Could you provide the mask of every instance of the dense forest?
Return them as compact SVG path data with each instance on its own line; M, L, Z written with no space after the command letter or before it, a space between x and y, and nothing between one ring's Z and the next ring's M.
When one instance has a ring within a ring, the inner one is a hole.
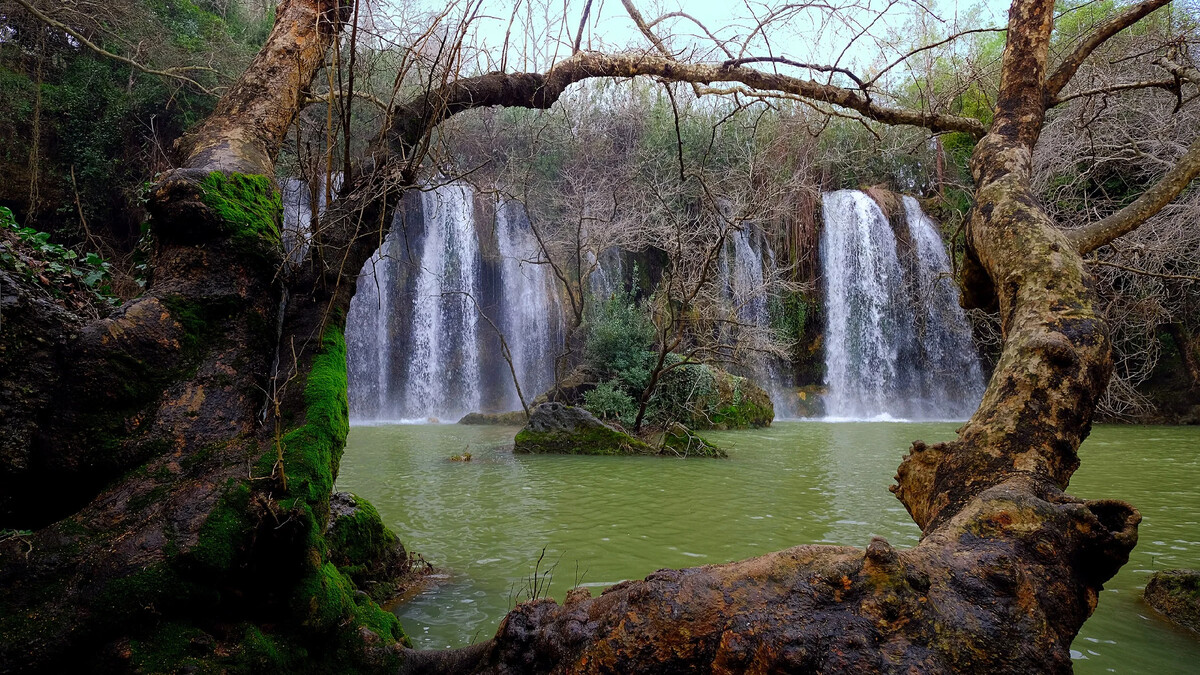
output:
M670 7L654 19L633 3L423 3L310 0L0 0L0 672L58 672L85 662L99 672L683 672L1070 672L1070 643L1137 542L1138 510L1116 499L1081 500L1065 492L1093 422L1200 423L1200 126L1200 15L1189 2L1013 2L1008 14L901 3L848 7L764 3L720 27ZM827 285L820 249L828 193L861 190L900 231L909 197L938 225L988 387L954 442L912 444L891 488L922 532L919 546L803 546L728 565L661 571L594 597L573 591L561 605L531 596L504 619L494 638L455 651L416 650L385 603L413 578L415 562L366 500L333 492L349 427L347 317L390 233L405 233L414 202L446 185L466 185L484 213L518 204L537 245L528 262L546 270L564 318L549 391L522 391L514 353L523 337L491 322L525 421L562 402L590 410L628 451L724 456L694 432L766 424L785 406L809 417L826 389ZM754 281L767 319L753 324L722 282L733 240L752 230L772 253ZM787 390L771 403L753 382L754 363L786 370ZM609 258L623 271L607 298L594 290Z

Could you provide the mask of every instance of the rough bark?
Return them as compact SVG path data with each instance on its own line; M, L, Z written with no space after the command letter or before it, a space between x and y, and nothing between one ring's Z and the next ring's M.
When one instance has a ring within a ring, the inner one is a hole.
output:
M155 236L154 275L146 293L102 320L86 323L64 316L37 346L22 352L27 370L51 374L20 405L36 407L36 429L3 448L2 485L22 487L16 499L4 494L1 526L35 530L0 542L0 672L61 672L83 662L95 671L157 670L179 652L191 660L245 671L266 662L279 671L301 643L314 664L328 658L347 667L384 667L372 645L393 643L403 636L394 617L357 594L325 537L332 484L346 431L344 316L328 303L336 294L346 307L352 289L326 289L318 274L283 276L279 195L272 178L274 155L307 86L350 6L337 0L284 0L268 44L198 132L183 168L165 176L153 193L150 208ZM55 317L34 301L18 297L15 302L34 327ZM0 402L22 387L4 373Z

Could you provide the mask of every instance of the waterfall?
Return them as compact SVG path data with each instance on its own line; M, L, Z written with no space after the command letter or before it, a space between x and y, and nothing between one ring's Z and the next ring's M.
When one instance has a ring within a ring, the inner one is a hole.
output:
M387 239L362 268L347 320L350 415L357 421L455 421L467 412L518 410L521 406L494 327L504 334L527 402L553 385L555 355L561 347L564 316L556 283L550 266L538 264L539 248L521 204L509 201L496 204L494 221L489 219L490 208L476 208L476 194L468 185L453 183L409 195L398 209Z
M474 227L474 194L467 186L453 184L421 193L425 227L425 240L417 271L415 307L413 313L408 372L402 387L403 401L402 417L420 416L455 419L465 413L479 409L481 400L478 334L480 289L477 283L479 248Z
M606 301L619 290L624 290L624 268L620 249L616 247L610 247L603 250L598 257L589 250L585 252L587 263L593 269L588 279L591 293L594 300L598 302Z
M774 254L758 229L748 224L732 233L720 259L719 270L725 281L725 295L736 313L738 322L744 325L738 332L751 331L765 333L771 332L769 302L766 290L764 270L775 266ZM768 392L775 406L777 418L795 417L796 412L790 404L792 397L789 391L793 384L787 364L778 358L760 353L750 353L740 369ZM762 338L750 337L751 341Z
M826 411L831 418L965 419L982 398L983 378L950 271L949 260L938 231L913 198L904 197L906 227L898 234L876 202L863 192L846 190L824 194L823 206L824 220L820 250L825 294Z
M554 356L560 347L564 314L552 271L548 265L535 262L543 258L522 205L516 201L499 204L496 211L496 234L501 269L500 326L506 338L516 374L527 403L554 383ZM502 399L504 410L520 410L520 401L511 384L504 389L509 393ZM505 382L512 381L509 372Z

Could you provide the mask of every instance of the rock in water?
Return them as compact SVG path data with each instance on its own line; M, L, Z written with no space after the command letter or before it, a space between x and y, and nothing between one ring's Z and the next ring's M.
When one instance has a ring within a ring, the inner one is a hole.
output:
M1200 632L1200 571L1192 570L1165 570L1154 573L1147 584L1144 593L1144 598L1148 604L1171 621L1194 631Z
M600 421L583 408L568 406L561 403L542 403L533 409L528 424L515 436L514 453L529 453L588 454L595 455L644 454L658 454L658 450L646 443Z
M498 425L521 426L526 423L526 417L525 412L521 410L499 413L491 413L471 412L459 419L457 423L463 425Z

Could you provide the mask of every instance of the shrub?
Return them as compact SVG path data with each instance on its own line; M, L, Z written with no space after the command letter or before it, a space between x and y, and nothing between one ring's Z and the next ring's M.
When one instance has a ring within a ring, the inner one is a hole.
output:
M590 365L607 376L618 378L626 388L639 392L646 384L653 355L649 350L653 345L655 329L646 312L638 306L628 293L619 291L606 301L597 305L586 327L585 358Z
M606 420L616 420L627 426L632 425L636 417L638 407L634 398L624 391L617 382L607 381L599 384L592 390L584 394L584 407L599 418Z

